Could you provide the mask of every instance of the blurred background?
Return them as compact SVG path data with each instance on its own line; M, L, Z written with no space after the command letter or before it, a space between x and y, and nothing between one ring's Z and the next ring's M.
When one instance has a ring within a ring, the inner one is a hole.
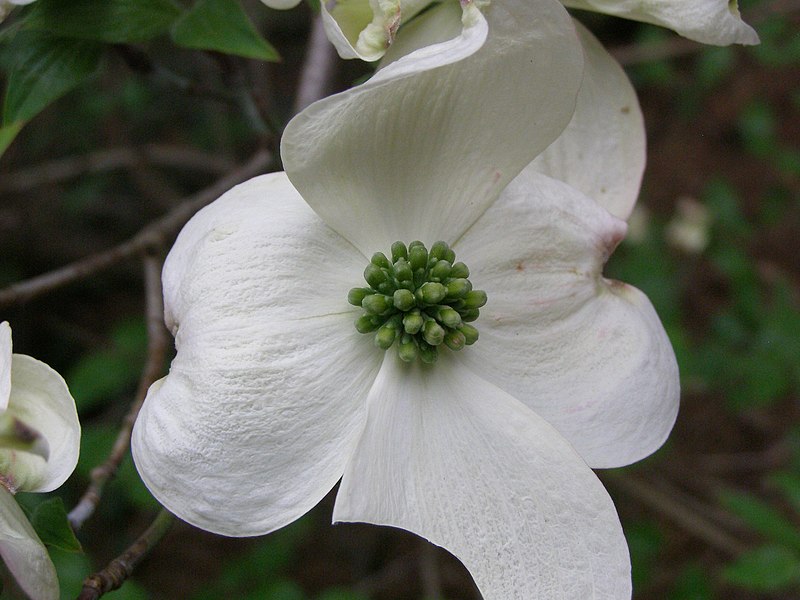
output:
M608 263L606 273L641 288L652 300L672 340L680 364L683 394L680 416L668 443L639 465L599 473L616 503L632 551L635 600L800 599L800 28L800 2L789 0L741 0L739 9L761 35L761 46L716 48L695 44L657 27L576 12L625 66L640 95L649 137L649 160L639 204L631 220L629 235ZM108 45L88 78L26 125L0 159L0 289L119 245L265 148L272 156L261 170L280 170L277 149L281 128L289 120L312 15L308 6L285 12L271 11L255 0L241 3L258 30L280 52L280 63L179 48L165 36ZM237 598L272 600L470 600L479 598L464 567L446 553L405 532L370 526L329 524L334 492L297 523L261 539L225 539L178 522L112 599ZM76 473L57 494L69 510L86 490L91 470L106 459L136 392L147 351L142 258L134 256L46 294L0 306L0 319L12 323L15 351L35 356L62 372L76 400L83 425L82 453ZM124 551L155 517L159 508L140 481L128 455L105 491L96 513L79 532L82 551L52 550L65 598L76 598L84 578ZM368 74L369 66L336 60L330 92L348 87ZM10 73L14 47L0 36L0 67ZM20 494L21 502L30 512L47 497ZM7 575L2 598L19 598Z

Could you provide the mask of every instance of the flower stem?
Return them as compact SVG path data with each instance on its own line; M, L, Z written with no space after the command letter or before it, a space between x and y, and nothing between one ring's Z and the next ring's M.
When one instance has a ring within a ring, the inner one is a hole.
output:
M90 576L85 580L78 600L96 600L106 593L118 589L131 574L142 559L153 549L169 530L175 519L172 515L163 508L148 528L125 552L113 560L102 570Z

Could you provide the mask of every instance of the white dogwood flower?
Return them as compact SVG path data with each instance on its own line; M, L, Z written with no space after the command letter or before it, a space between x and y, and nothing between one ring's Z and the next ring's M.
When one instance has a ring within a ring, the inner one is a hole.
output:
M742 20L735 1L719 0L561 0L568 7L600 12L668 27L693 40L714 45L743 44L758 44L758 34ZM433 0L329 0L321 2L321 10L327 34L342 58L358 58L368 61L379 60L392 44L406 35L398 36L398 29L425 9L440 2ZM488 3L484 0L468 0L462 3L464 28L474 27L481 19L479 7ZM444 0L443 4L449 3L459 6L454 0ZM458 35L449 26L450 35Z
M568 7L594 11L658 25L672 29L681 35L698 42L716 45L742 44L749 45L759 44L759 38L756 32L741 19L737 0L561 0Z
M678 398L677 368L670 344L649 302L638 290L602 278L602 264L625 233L625 224L584 193L608 197L606 165L614 171L613 209L624 216L634 203L643 164L642 125L635 99L622 71L590 36L582 31L583 52L568 15L556 0L511 0L486 7L489 36L481 49L462 61L446 64L458 42L433 43L393 61L364 85L311 105L288 125L281 150L287 172L261 176L237 187L197 214L184 228L166 260L163 276L167 324L175 336L177 353L168 375L151 387L134 429L132 447L137 467L149 489L172 513L204 529L232 536L258 535L278 529L306 513L341 479L333 521L360 521L404 528L448 549L466 565L486 600L545 598L628 599L631 593L629 554L613 504L590 467L622 466L658 449L674 423ZM586 152L562 157L563 151L582 140ZM561 177L560 170L583 169L583 173ZM549 146L540 163L530 162Z
M6 321L0 324L0 557L25 593L34 600L56 600L60 595L55 569L46 550L13 496L17 491L46 492L56 489L67 479L76 466L79 452L80 430L75 404L62 377L46 364L26 355L12 354L11 328Z

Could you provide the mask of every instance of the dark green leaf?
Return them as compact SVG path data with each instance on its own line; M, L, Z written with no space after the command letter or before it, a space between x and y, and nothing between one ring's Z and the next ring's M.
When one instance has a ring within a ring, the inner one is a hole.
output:
M674 587L668 596L668 600L713 600L714 596L707 569L698 565L690 565L677 577Z
M74 534L67 519L67 515L62 499L57 497L42 502L35 508L30 520L33 527L41 540L45 544L73 552L81 552L81 546Z
M800 512L800 475L789 472L778 472L773 474L769 478L770 482L780 488L784 495L796 511Z
M81 83L93 74L99 65L102 53L102 47L94 42L59 38L32 32L22 32L14 38L14 60L9 72L3 114L3 127L20 127L51 103Z
M127 391L132 391L138 380L146 351L146 330L144 324L140 319L132 322L124 322L116 326L112 333L112 340L105 346L80 358L71 370L66 373L66 379L80 412L85 412L119 397Z
M121 463L114 477L106 488L104 494L104 506L106 510L118 510L122 507L131 506L144 510L155 510L159 506L142 482L128 453ZM110 426L90 426L84 427L81 438L81 451L76 473L88 479L92 469L98 466L110 453L119 433L117 428Z
M38 0L25 22L26 27L34 29L44 30L61 36L112 43L127 43L142 42L166 33L172 23L180 13L180 9L170 0Z
M657 524L653 522L638 522L627 524L625 528L625 534L630 550L632 566L632 578L636 589L645 588L651 581L653 568L657 563L660 550L663 543L663 537Z
M775 509L759 499L751 495L743 493L728 492L722 494L720 499L723 505L736 514L745 521L755 530L774 542L800 552L800 532L791 521Z
M235 0L199 0L195 5L180 17L173 27L172 36L175 43L183 47L208 50L268 61L276 61L280 59L277 52L258 32Z
M19 121L14 123L0 127L0 157L2 155L15 138L24 125L25 122Z
M800 558L789 549L782 546L770 545L765 545L742 555L733 563L727 566L723 572L723 578L730 583L749 590L760 592L773 592L795 590L800 582Z

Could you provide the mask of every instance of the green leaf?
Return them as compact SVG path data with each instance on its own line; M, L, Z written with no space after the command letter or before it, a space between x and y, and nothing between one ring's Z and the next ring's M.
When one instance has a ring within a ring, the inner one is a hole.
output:
M682 573L677 576L674 587L670 594L667 596L668 600L713 600L714 596L707 569L698 565L691 564Z
M800 532L792 522L776 510L761 500L749 494L732 492L727 492L722 494L720 499L723 505L736 514L745 521L755 530L777 544L786 546L800 553Z
M34 529L43 543L52 546L71 552L82 552L81 546L68 522L67 515L62 499L56 497L40 503L34 510L30 520Z
M632 577L635 589L643 589L651 582L653 568L657 563L660 550L663 544L663 537L659 528L655 522L646 521L626 524L625 535L629 545L632 567Z
M235 0L199 0L192 8L188 10L176 21L172 30L172 38L177 45L189 48L209 50L267 61L280 61L279 54L258 32L240 6Z
M308 515L280 530L261 538L247 553L238 555L227 561L218 577L213 582L191 596L191 600L214 600L224 597L249 598L245 591L257 589L260 593L253 595L260 600L275 597L274 590L267 590L279 580L279 573L296 560L296 550L314 526Z
M112 43L130 43L143 42L166 33L173 22L180 14L180 8L171 0L38 0L25 22L27 28L48 31L59 36Z
M104 510L111 511L129 510L130 506L143 510L155 510L159 506L142 482L136 470L130 455L126 454L119 467L114 478L108 484L104 493ZM97 467L110 453L119 432L116 426L85 426L82 431L80 456L76 471L79 476L89 479L93 468Z
M130 322L124 322L116 325L111 335L111 342L98 350L82 356L66 374L65 378L76 402L80 414L119 397L127 391L133 391L140 375L146 352L146 327L141 319Z
M8 133L0 136L0 141L4 138L8 139L14 127L19 128L51 103L90 77L99 66L103 48L96 43L55 37L31 32L22 32L14 38L14 60L8 75L3 115L4 129L9 126Z
M800 475L792 472L778 472L769 476L769 481L780 489L785 497L796 511L800 512Z
M773 545L764 545L740 556L736 561L725 568L722 574L724 579L734 585L756 592L772 592L787 591L796 589L800 583L800 557L786 547Z
M0 157L10 145L24 125L26 123L22 121L18 121L7 125L0 126Z

